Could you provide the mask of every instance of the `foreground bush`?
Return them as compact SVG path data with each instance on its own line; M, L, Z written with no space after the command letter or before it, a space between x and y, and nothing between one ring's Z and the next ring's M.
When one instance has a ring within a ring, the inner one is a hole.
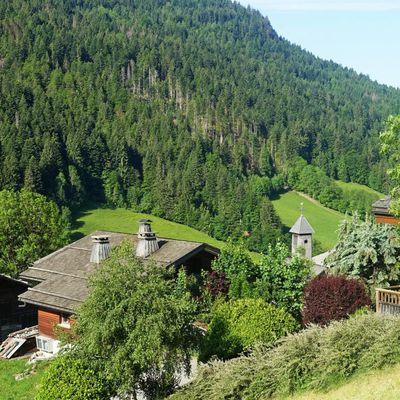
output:
M67 399L72 400L102 400L109 397L109 390L104 383L104 379L99 379L98 373L90 367L89 363L69 355L64 355L58 357L50 363L50 365L43 377L37 394L34 400L63 400Z
M339 320L347 317L359 309L366 306L370 306L371 302L363 283L355 279L348 279L342 276L322 276L311 280L305 288L303 318L304 324L308 324L312 323L321 325L325 325L334 320Z
M203 343L200 359L204 361L213 356L223 359L231 358L248 348L260 344L267 345L287 334L295 331L298 325L294 318L286 312L271 305L260 299L241 299L236 301L224 302L217 302L212 311L212 319Z
M313 326L297 334L288 336L272 349L257 349L253 354L226 361L214 361L202 367L196 380L180 392L172 396L173 400L197 399L195 400L240 399L247 400L266 399L276 395L286 395L300 389L325 389L332 383L346 378L357 372L371 370L400 362L400 318L396 317L369 314L331 323L327 328Z

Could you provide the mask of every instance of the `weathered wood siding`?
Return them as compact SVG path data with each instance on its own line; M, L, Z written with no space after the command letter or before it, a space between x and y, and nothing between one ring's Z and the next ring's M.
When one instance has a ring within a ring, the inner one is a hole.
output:
M400 315L400 286L393 286L386 289L376 288L376 313L395 315Z
M375 218L377 223L388 224L399 224L400 221L396 218L394 216L386 215L375 215Z
M9 333L31 326L37 325L37 307L29 304L24 305L18 301L18 296L27 290L27 285L17 281L14 281L1 275L0 276L0 342L6 338Z
M60 323L60 314L52 311L42 309L38 309L38 322L39 334L47 336L54 338L56 338L56 335L54 333L54 327Z

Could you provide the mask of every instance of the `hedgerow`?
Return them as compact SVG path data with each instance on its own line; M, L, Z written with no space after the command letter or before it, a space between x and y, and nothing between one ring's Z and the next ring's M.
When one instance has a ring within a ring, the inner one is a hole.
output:
M261 299L240 299L238 300L226 302L220 301L216 303L211 311L212 318L207 332L201 347L200 360L207 360L212 356L216 356L222 359L227 359L236 356L243 351L258 344L268 345L287 334L295 331L299 326L295 319L285 311L269 304Z
M286 395L301 389L326 389L331 384L344 379L359 371L365 371L400 362L400 318L369 313L341 321L335 321L326 327L312 326L299 333L283 338L274 348L258 348L252 354L239 357L225 362L216 360L202 366L195 381L172 396L171 400L217 400L221 399L228 400L238 399L247 400L266 399L276 395Z
M90 362L86 362L79 358L76 358L68 354L63 354L52 361L41 382L35 400L63 400L67 399L72 400L102 400L110 397L110 389L107 385L105 379L100 379L99 372L90 366Z

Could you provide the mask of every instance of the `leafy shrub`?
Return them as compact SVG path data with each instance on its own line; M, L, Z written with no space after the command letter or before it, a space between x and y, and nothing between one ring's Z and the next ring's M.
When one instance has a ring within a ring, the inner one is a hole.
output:
M228 293L229 289L229 281L228 281L225 272L210 271L207 276L207 280L206 284L208 292L209 292L213 299L217 298L219 296L226 297Z
M99 374L86 362L79 358L76 358L71 355L61 355L52 361L44 376L43 377L37 394L34 400L62 400L66 399L75 400L101 400L110 397L109 392L104 379L99 379Z
M262 258L259 265L260 271L260 277L255 284L259 296L264 298L268 302L288 311L291 315L300 320L301 318L301 311L303 307L303 298L304 288L308 280L311 273L311 266L309 260L297 256L291 258L289 262L290 253L287 247L283 243L279 242L274 246L269 246L268 251Z
M304 324L308 324L312 323L321 325L325 325L334 320L339 320L347 317L360 308L371 304L371 300L367 294L363 283L355 279L348 279L342 276L323 276L311 280L305 288L303 318Z
M300 389L327 389L331 384L347 378L355 373L400 363L400 318L370 313L353 318L332 322L328 327L312 326L298 333L284 338L274 348L258 348L250 355L245 355L225 362L215 360L200 368L196 381L171 397L174 400L184 400L195 399L199 400L240 399L245 400L266 399L278 395L286 395Z
M243 273L250 281L254 281L258 275L259 271L258 267L253 262L248 251L245 247L243 243L235 244L230 241L221 251L220 256L215 260L214 260L212 268L216 271L225 273L230 281L233 277Z
M280 338L288 333L295 331L298 326L296 321L286 312L271 305L260 299L241 299L239 300L224 302L221 301L216 303L212 311L212 319L210 323L208 331L204 339L200 356L200 360L206 360L214 355L223 359L227 359L236 356L242 351L258 344L268 345Z

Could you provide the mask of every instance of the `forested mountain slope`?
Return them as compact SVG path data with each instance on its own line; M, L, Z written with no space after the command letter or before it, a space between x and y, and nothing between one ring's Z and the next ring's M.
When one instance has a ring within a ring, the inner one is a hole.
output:
M380 159L376 137L387 114L400 112L400 92L372 81L332 62L323 61L282 39L261 14L226 0L13 0L0 2L0 188L28 188L45 194L64 205L78 205L87 199L105 200L110 204L121 206L125 205L197 227L219 238L251 231L249 246L258 250L281 235L280 223L267 196L281 189L288 166L294 157L299 156L319 167L331 177L364 183L381 190L384 185L385 162Z

